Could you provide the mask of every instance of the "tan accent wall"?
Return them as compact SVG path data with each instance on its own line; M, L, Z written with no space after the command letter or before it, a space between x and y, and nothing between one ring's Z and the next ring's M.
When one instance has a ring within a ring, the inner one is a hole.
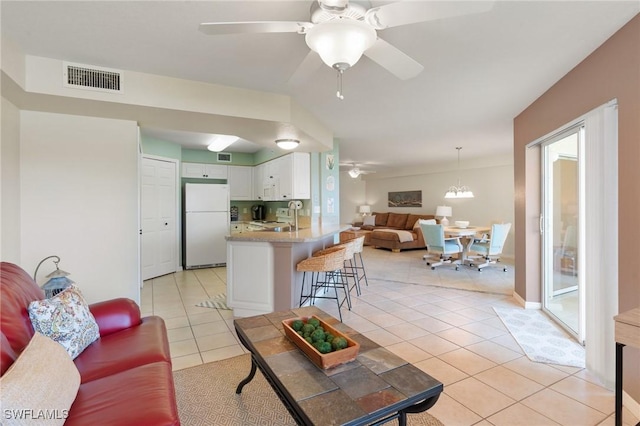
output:
M619 312L640 306L640 264L635 258L640 237L640 227L634 225L640 217L640 119L640 14L635 17L514 119L515 214L516 228L516 292L526 301L540 301L540 295L539 272L539 236L532 232L534 211L539 213L538 198L539 185L528 176L533 170L534 155L539 155L539 150L527 150L526 145L595 108L613 99L618 99L619 187L619 221L621 232L619 240ZM625 347L624 390L640 403L640 351Z

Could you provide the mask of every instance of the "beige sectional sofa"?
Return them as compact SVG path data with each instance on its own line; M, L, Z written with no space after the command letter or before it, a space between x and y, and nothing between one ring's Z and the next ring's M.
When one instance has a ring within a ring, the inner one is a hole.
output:
M370 233L367 237L367 243L377 248L385 248L397 252L408 249L425 249L425 244L420 227L418 225L418 219L434 219L435 217L430 214L417 214L386 212L375 212L371 215L374 225L367 223L372 219L365 219L365 222L353 224Z

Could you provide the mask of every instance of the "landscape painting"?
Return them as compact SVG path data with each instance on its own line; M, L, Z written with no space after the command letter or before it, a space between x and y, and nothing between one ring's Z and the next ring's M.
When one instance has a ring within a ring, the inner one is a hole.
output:
M422 193L421 189L416 191L388 192L388 207L422 207Z

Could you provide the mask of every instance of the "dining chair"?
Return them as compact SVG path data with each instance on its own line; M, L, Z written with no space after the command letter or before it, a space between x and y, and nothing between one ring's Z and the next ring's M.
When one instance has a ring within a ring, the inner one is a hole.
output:
M479 255L469 255L467 259L472 267L477 267L480 272L483 268L495 263L499 262L499 257L502 253L504 244L511 227L511 222L504 224L493 224L489 235L474 239L469 243L468 252L476 253ZM478 264L476 259L484 259L483 263ZM507 268L503 266L503 271L506 272Z
M440 224L432 224L420 223L420 227L423 235L428 252L429 253L422 258L427 260L426 264L434 271L436 267L446 263L454 264L457 271L459 268L461 255L463 250L463 246L460 241L460 237L445 238L444 230L444 226ZM460 255L455 261L452 256L456 254ZM430 259L436 258L435 262Z

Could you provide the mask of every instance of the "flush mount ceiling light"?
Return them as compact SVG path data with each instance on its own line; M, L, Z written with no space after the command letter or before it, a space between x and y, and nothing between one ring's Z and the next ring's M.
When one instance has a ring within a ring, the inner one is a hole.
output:
M208 151L218 152L222 151L229 146L238 140L239 140L239 136L219 134L217 135L213 135L213 139L207 147Z
M287 138L285 139L277 139L275 142L278 147L282 149L289 150L296 148L299 145L300 141L296 139Z
M463 147L456 147L458 154L458 184L450 187L445 194L445 198L474 198L473 192L467 187L460 184L460 176L459 178L460 170L460 151Z

